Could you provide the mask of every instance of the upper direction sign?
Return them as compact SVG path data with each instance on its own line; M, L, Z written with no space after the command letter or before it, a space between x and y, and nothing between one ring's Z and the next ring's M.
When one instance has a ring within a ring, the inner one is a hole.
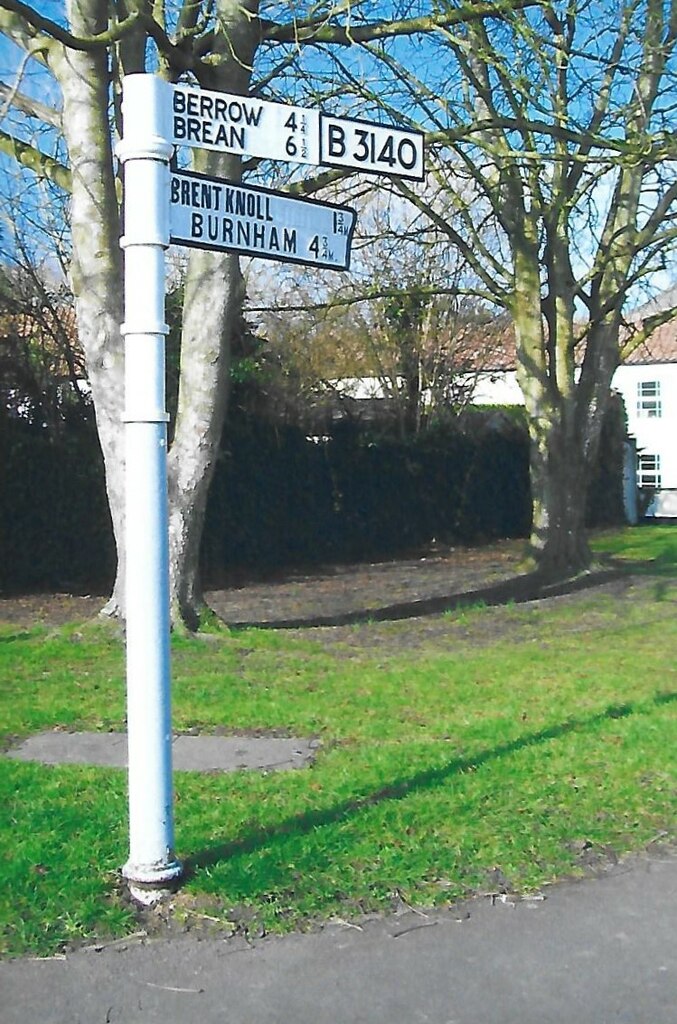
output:
M419 180L424 178L423 133L366 122L330 117L317 110L230 94L198 89L179 84L171 86L171 141L175 144L265 158L319 165L337 166Z
M350 247L356 219L355 211L349 208L305 199L298 199L264 188L232 183L193 172L172 171L170 177L170 241L193 247L242 253L248 255L334 269L349 269Z

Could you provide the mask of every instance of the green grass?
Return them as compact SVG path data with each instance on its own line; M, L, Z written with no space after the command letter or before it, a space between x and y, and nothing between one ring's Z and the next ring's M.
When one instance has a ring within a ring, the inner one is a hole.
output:
M646 569L663 569L667 571L677 569L677 531L670 526L660 525L645 525L598 535L593 542L593 549L599 554L612 556L629 562L640 563L654 563Z
M445 634L419 650L403 651L395 642L399 624L375 624L371 647L324 647L309 636L251 630L173 641L175 729L271 730L321 738L321 752L314 767L290 773L209 775L179 773L175 776L177 848L189 867L188 879L173 902L175 915L230 919L250 907L259 928L285 930L315 919L385 909L398 897L417 904L438 904L487 887L488 873L498 867L517 890L528 890L578 870L577 853L584 842L622 852L638 849L660 835L674 840L677 799L677 530L655 527L599 536L596 551L635 561L645 574L637 585L618 594L590 591L544 606L478 607L444 615ZM0 759L0 854L4 878L0 898L0 941L4 953L51 953L79 939L122 935L138 927L134 913L119 896L117 868L126 858L126 792L122 771L71 766L43 766ZM124 674L122 645L103 627L82 625L57 630L0 628L0 723L6 741L49 728L124 729Z

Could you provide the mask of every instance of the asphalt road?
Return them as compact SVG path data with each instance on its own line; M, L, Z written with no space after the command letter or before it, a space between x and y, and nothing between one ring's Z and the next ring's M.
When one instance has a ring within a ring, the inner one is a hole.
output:
M243 937L199 940L190 936L153 940L133 939L106 946L80 950L61 959L0 962L0 1024L184 1024L195 1020L203 1024L501 1024L677 1024L677 850L629 860L596 877L546 888L543 900L519 900L513 903L482 897L447 911L424 914L405 909L399 914L367 920L359 927L336 923L317 932L249 942Z

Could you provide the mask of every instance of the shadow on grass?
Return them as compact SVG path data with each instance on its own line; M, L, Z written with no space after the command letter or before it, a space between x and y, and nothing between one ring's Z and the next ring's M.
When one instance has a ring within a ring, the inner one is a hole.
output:
M22 640L31 639L33 634L28 631L22 631L13 633L0 635L0 644L8 643L13 643Z
M677 692L658 693L649 703L611 705L603 711L584 719L572 719L480 752L475 757L455 758L440 767L419 772L407 778L396 779L389 785L342 802L334 806L290 817L269 828L259 828L244 836L191 854L184 861L185 877L191 877L200 869L211 867L238 854L247 854L263 848L286 836L307 834L318 828L337 823L387 801L400 800L415 792L441 785L452 776L477 769L483 765L524 749L582 730L587 730L605 721L626 718L633 714L644 714L651 706L660 706L677 701Z
M669 580L660 580L654 585L653 590L654 600L659 603L669 599L671 596L673 588L672 588Z
M619 565L610 563L607 567L563 580L554 580L537 572L520 575L498 583L459 593L392 604L379 607L332 614L270 620L232 621L224 617L223 621L232 629L282 629L342 626L388 621L397 621L442 613L474 606L497 606L512 603L518 604L536 600L562 596L588 590L637 573L637 563Z

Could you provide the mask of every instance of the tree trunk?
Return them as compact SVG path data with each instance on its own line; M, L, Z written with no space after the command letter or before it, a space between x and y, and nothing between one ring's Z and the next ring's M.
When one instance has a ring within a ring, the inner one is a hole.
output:
M613 351L614 335L617 349L617 330L601 330L588 336L588 358L595 363L594 373L588 374L585 365L579 383L573 384L570 394L552 396L553 382L549 381L549 387L539 387L537 379L531 379L525 395L529 422L530 446L530 475L533 515L530 548L539 571L549 577L562 577L575 574L589 567L593 557L587 539L586 519L588 488L597 463L602 427L610 396L610 383L617 361ZM594 386L588 384L591 375Z
M106 485L118 555L118 573L108 611L116 613L124 594L124 463L122 416L124 400L124 357L120 327L122 319L122 259L119 244L119 215L115 188L108 117L108 83L107 56L104 51L85 53L65 49L55 52L50 63L63 91L63 127L72 173L71 223L73 248L71 270L79 337L85 355L105 469ZM91 0L74 6L73 30L84 35L106 28L106 4Z
M581 444L573 429L567 430L556 417L553 422L545 423L543 419L530 420L530 473L533 515L530 546L538 571L547 577L561 578L582 571L590 565L591 553L587 540L585 518L588 483L588 467L582 455Z
M519 383L524 396L529 426L530 450L530 478L532 498L532 523L530 550L538 571L549 577L563 577L577 573L590 565L591 555L587 540L585 521L589 469L596 454L595 438L588 435L588 420L578 415L580 392L576 384L573 354L573 302L561 303L556 317L546 324L542 310L537 234L533 223L526 219L523 236L515 246L515 297L512 311L517 343Z
M124 530L125 489L124 476L124 351L120 327L123 316L122 256L119 245L120 225L110 138L108 57L104 50L87 52L56 50L49 61L62 89L64 101L64 130L73 176L71 212L73 245L72 280L80 339L86 358L104 463L107 490L118 556L118 570L113 592L104 612L124 617L125 557ZM231 336L243 296L237 256L197 251L191 254L186 283L178 411L173 445L168 458L170 553L170 598L173 624L197 625L202 601L198 575L199 550L208 490L212 477L226 411ZM217 0L218 28L212 48L217 60L202 83L210 88L246 94L256 42L256 1ZM68 6L74 34L91 35L107 28L108 0L81 0ZM240 159L222 154L197 152L195 162L200 170L236 181L240 179Z
M194 249L190 256L185 287L178 403L174 437L168 459L170 594L172 625L194 629L198 625L203 602L199 573L199 555L207 498L216 463L227 408L232 334L238 322L244 293L237 256ZM257 0L217 0L217 13L220 29L214 43L214 52L220 57L202 83L209 88L232 93L247 93L258 36L255 19ZM241 164L238 157L196 149L195 166L199 171L235 182L241 179Z
M191 630L197 627L203 602L199 577L199 552L208 493L216 463L227 406L230 363L230 344L232 331L242 299L242 287L237 256L197 251L191 254L186 284L181 354L181 372L175 434L168 460L169 491L170 595L172 620L175 626L182 622Z

